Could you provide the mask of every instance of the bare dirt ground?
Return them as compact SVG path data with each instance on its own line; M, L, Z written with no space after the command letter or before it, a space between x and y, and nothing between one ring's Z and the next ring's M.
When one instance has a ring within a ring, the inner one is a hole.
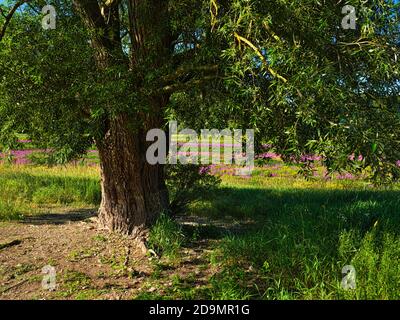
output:
M199 240L195 245L183 247L179 258L172 260L164 260L144 254L132 239L98 230L94 209L87 209L76 212L63 212L32 217L19 222L0 223L0 299L116 299L155 298L167 297L178 299L182 298L201 297L202 290L207 290L210 278L216 271L209 262L210 245L213 240ZM56 286L55 290L43 289L42 282L45 275L42 268L46 266L55 267L56 276L55 280Z

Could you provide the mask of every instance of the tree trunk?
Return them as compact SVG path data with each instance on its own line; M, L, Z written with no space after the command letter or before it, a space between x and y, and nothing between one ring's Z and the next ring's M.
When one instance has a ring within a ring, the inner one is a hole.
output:
M140 238L161 212L168 208L168 195L164 180L163 165L150 165L146 160L146 153L147 145L145 137L146 132L145 127L134 132L130 126L130 122L127 116L121 116L110 122L109 129L104 139L98 143L101 171L101 184L102 198L99 210L99 221L102 228ZM155 121L147 123L148 127L152 123L156 125Z
M147 112L141 111L134 113L116 113L111 106L106 108L109 112L104 117L104 131L97 142L100 157L102 198L99 213L99 222L103 228L125 234L129 234L140 238L147 228L168 205L168 195L164 180L163 166L159 165L150 165L146 160L146 151L149 144L145 141L148 130L155 128L163 128L163 110L170 96L155 91L141 96L147 103L146 108ZM74 0L76 9L91 32L91 44L94 49L94 59L100 75L114 67L125 69L135 74L136 79L132 85L134 91L141 93L148 85L144 80L148 72L162 68L170 59L172 54L168 15L168 1L152 0L128 0L129 28L131 47L130 61L125 57L120 35L119 1L102 2L101 9L97 0Z

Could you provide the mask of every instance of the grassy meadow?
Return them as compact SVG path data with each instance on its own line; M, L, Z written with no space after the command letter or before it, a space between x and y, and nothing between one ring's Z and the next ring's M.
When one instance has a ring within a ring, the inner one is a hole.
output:
M224 168L220 172L222 182L219 188L205 199L191 204L186 215L208 223L180 224L163 215L152 229L149 240L150 246L162 254L162 259L152 262L153 272L144 285L153 288L148 292L144 292L132 297L136 299L192 299L196 298L221 299L400 299L400 191L398 185L388 189L376 189L368 182L358 178L344 179L339 178L325 179L322 173L307 180L296 175L298 168L273 162L256 169L251 178L246 178L224 174ZM37 215L63 208L95 208L100 202L99 171L98 166L72 165L51 167L32 165L13 165L1 164L0 170L0 227L12 223L17 223L32 215ZM185 249L199 246L207 240L206 260L199 268L215 270L202 285L196 285L196 273L182 279L178 270L167 286L162 271L172 265L177 265L185 256ZM347 265L353 265L356 271L356 288L348 290L342 288L342 268Z
M97 206L100 201L100 197L99 172L98 168L91 166L60 166L50 167L42 166L20 165L17 166L0 164L0 220L5 221L23 219L24 216L39 214L57 207L63 207L68 206L76 208L79 207Z

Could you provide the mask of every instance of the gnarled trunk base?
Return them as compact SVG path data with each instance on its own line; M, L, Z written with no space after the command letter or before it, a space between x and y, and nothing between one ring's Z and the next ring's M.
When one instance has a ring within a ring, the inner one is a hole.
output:
M102 198L99 210L99 222L101 227L111 231L134 236L139 239L144 237L147 229L155 220L161 212L168 208L168 195L164 180L163 166L159 165L150 165L146 160L146 141L143 130L133 133L129 127L127 119L121 116L111 122L105 139L98 144L101 167L101 184Z

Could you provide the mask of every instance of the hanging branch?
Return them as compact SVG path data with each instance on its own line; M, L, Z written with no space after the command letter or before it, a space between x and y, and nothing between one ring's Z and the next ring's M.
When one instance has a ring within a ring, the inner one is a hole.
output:
M252 49L254 50L254 51L261 60L266 67L269 72L273 76L281 80L286 83L287 81L287 79L283 77L276 72L270 67L268 62L258 48L252 43L247 39L241 36L235 32L234 35L237 40L238 40L239 44L242 42L243 42L247 45Z
M211 23L211 31L213 31L217 22L218 11L219 11L217 0L210 0L210 5Z
M9 14L5 14L3 10L3 9L0 8L0 12L1 14L5 19L4 25L1 27L0 32L0 41L2 41L8 26L13 16L19 7L20 7L24 4L30 1L31 0L21 0L14 4L14 5L8 13Z

